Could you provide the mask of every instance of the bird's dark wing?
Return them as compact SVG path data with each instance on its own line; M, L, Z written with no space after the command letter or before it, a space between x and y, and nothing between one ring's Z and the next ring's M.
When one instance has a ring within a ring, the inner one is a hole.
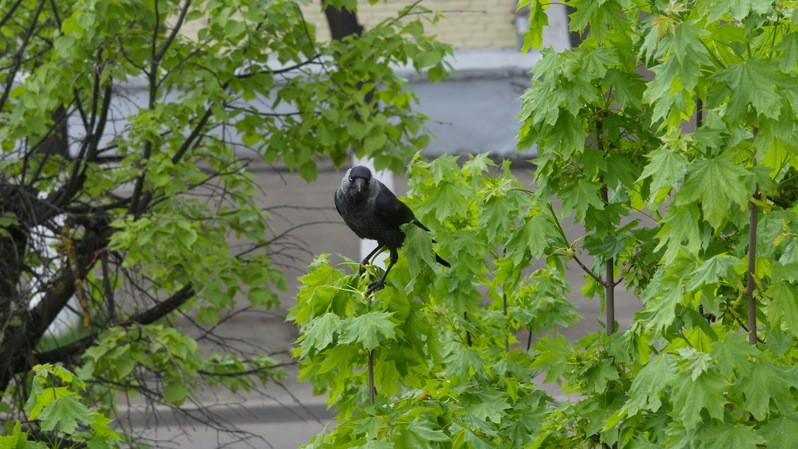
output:
M398 227L403 224L413 221L417 221L411 209L397 198L387 187L380 183L380 191L375 200L375 213L378 218L391 226Z
M338 192L336 192L338 191L334 192L334 203L336 207L336 209L339 214L339 215L343 217L343 215L339 206Z

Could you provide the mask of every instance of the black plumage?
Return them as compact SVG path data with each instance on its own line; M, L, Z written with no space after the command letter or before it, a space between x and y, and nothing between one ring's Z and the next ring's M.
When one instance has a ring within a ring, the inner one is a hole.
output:
M415 216L411 209L396 197L390 189L374 177L369 169L363 166L355 166L348 170L335 194L336 209L350 229L360 238L376 240L379 245L362 260L360 270L362 274L365 265L382 249L387 248L390 252L390 261L383 276L376 282L369 286L369 292L382 288L388 273L398 259L398 248L402 246L405 236L399 226L410 222L426 231L430 231ZM447 267L451 266L446 261L436 254L437 261Z

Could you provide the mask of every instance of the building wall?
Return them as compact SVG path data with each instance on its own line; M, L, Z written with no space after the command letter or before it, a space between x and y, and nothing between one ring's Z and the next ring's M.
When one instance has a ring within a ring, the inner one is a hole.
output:
M428 29L431 34L437 35L440 40L450 44L457 50L476 49L518 49L518 39L515 26L517 0L422 0L421 5L441 12L444 16L438 23ZM358 19L367 30L386 18L394 16L404 7L414 2L410 0L394 0L382 1L370 6L366 0L360 0L358 4ZM321 7L321 0L315 0L302 8L307 20L316 26L318 39L329 40L329 29Z

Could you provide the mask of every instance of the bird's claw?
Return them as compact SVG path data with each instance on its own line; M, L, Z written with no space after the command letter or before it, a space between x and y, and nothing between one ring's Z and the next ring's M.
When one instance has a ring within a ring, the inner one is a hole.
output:
M383 288L384 286L384 281L380 280L369 285L366 292L366 295L369 295Z
M384 279L381 279L368 285L366 292L367 296L384 287ZM358 274L358 278L363 279L369 272L366 264L360 264Z

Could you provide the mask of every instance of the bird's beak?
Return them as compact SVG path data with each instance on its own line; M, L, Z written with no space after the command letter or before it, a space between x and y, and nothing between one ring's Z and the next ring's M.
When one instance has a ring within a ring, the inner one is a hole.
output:
M365 183L365 179L361 178L355 178L353 181L355 188L358 193L362 192L365 188L366 184Z

